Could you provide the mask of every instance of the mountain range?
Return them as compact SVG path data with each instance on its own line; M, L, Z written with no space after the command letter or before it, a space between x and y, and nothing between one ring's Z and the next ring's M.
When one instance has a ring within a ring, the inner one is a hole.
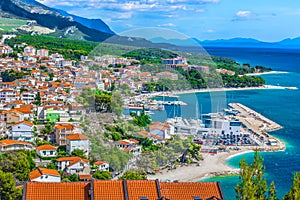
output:
M252 48L293 48L297 49L300 48L300 37L299 37L292 39L285 39L281 41L275 42L265 42L250 38L236 38L228 39L208 40L204 40L202 41L196 38L178 39L167 39L160 37L155 37L157 38L148 39L151 41L155 43L167 43L179 46L194 46L215 47L226 47L231 48L235 47Z
M196 38L178 39L167 39L160 37L153 38L148 40L141 38L119 36L112 31L107 24L100 19L89 19L67 13L66 11L48 7L34 0L0 0L0 17L23 19L36 21L38 25L54 30L56 31L50 35L58 37L62 37L100 42L104 41L114 43L135 46L154 48L161 48L176 49L176 47L191 46L218 47L230 47L259 48L300 48L300 37L292 39L287 39L277 42L265 42L249 38L235 38L229 39L207 40L202 41Z

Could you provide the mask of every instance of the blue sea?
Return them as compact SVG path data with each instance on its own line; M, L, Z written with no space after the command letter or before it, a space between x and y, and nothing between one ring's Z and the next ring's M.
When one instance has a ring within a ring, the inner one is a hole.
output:
M251 90L223 92L203 93L180 95L178 99L185 102L189 105L177 108L170 106L164 111L157 112L151 117L155 120L163 121L167 118L175 115L187 118L193 118L197 116L201 113L207 113L220 110L227 104L231 102L239 102L253 109L283 126L283 129L270 133L279 138L286 143L287 147L286 151L270 153L260 153L264 158L264 163L266 167L266 178L269 183L274 180L279 197L283 197L288 192L292 182L293 173L300 170L300 142L300 90L273 89L271 90ZM262 75L268 85L292 86L300 88L300 50L274 49L210 48L205 49L212 55L217 55L225 57L233 58L240 63L249 63L252 65L263 65L271 68L276 71L282 71L286 73ZM231 177L211 178L204 181L220 181L226 200L231 200L235 199L235 193L234 188L239 181L237 176ZM253 153L247 153L228 160L228 165L235 167L239 167L239 162L244 158L250 162L253 158Z

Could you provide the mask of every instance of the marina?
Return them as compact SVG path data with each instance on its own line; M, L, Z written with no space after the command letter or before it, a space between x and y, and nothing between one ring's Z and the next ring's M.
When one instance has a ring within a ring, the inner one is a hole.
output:
M247 147L254 150L259 149L263 151L277 151L284 150L285 146L281 141L269 134L269 132L283 128L280 125L265 117L253 110L239 103L230 103L228 109L224 109L224 112L216 113L203 114L200 119L186 119L179 117L166 119L168 123L174 126L175 133L183 137L193 136L194 142L202 145L202 149L204 152L214 150L214 152L217 150L223 151L228 147L235 149L239 149L239 147Z

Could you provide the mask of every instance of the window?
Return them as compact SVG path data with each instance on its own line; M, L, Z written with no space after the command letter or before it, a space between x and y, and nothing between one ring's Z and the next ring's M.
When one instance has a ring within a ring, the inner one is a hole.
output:
M53 151L50 151L50 155L53 155Z
M43 155L46 155L46 151L43 151Z

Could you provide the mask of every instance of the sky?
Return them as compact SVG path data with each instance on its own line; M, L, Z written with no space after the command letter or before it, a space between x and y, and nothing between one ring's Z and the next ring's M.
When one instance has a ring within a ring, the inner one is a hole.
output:
M196 38L203 40L226 39L238 37L258 39L262 41L271 42L279 41L286 38L291 38L300 37L300 4L299 0L139 0L141 1L133 0L129 1L123 0L36 0L50 7L58 8L79 16L90 18L101 18L114 32L119 33L145 27L167 28L176 31L189 37Z

